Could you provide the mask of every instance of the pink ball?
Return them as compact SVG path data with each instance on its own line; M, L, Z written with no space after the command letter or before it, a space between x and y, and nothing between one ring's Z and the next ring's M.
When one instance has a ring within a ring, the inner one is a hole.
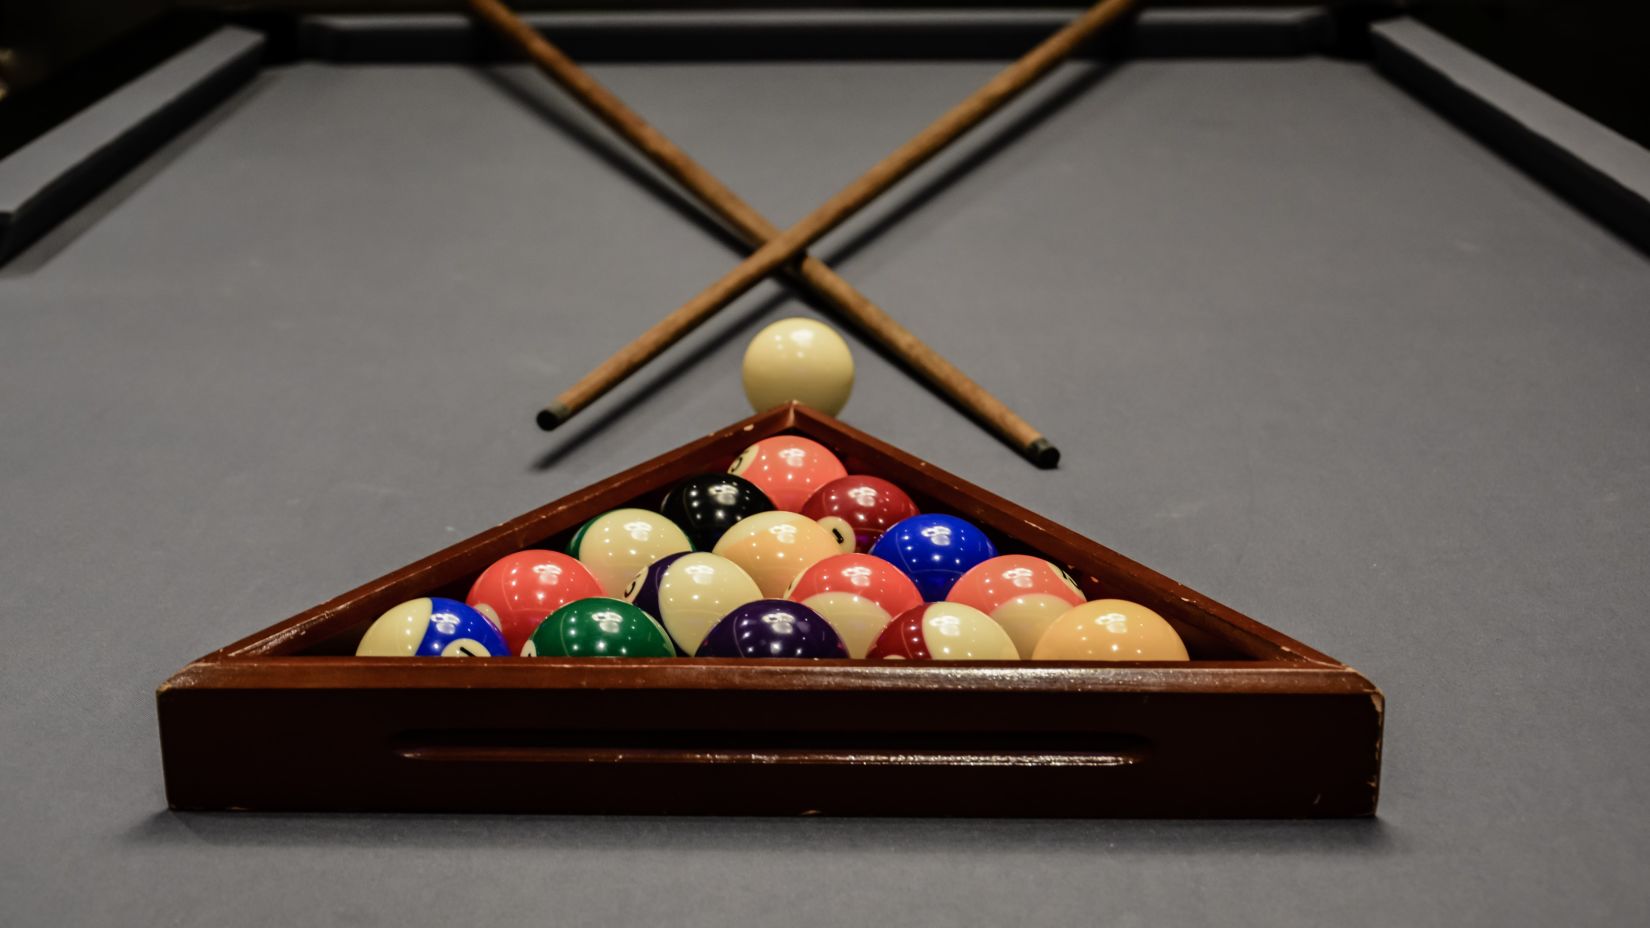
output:
M986 560L967 571L947 593L947 601L968 605L991 617L1010 635L1023 658L1029 659L1043 633L1054 620L1087 599L1071 578L1057 566L1043 559L1025 555L1003 555Z

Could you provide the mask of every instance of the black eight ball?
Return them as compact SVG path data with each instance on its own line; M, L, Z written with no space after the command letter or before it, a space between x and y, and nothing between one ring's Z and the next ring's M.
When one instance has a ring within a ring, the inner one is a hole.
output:
M690 477L675 487L665 496L660 512L682 529L697 550L709 551L729 528L744 518L774 509L772 502L758 487L742 477L725 473L714 473Z

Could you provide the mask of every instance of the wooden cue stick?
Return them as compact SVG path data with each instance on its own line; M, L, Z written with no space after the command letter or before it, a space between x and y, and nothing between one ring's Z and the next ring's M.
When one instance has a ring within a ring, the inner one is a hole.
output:
M1133 7L1135 0L1103 0L1049 37L796 224L769 239L732 270L591 371L539 414L539 424L548 430L563 423L672 344L800 252L1010 100L1068 56L1097 31Z
M755 248L778 236L781 231L548 40L498 0L468 0L473 11L527 56L538 68L593 114L730 225ZM820 260L804 253L796 274L843 316L922 376L925 381L951 399L1038 466L1054 467L1060 452L1050 441L1009 407L926 344ZM560 424L559 417L545 416L548 429Z

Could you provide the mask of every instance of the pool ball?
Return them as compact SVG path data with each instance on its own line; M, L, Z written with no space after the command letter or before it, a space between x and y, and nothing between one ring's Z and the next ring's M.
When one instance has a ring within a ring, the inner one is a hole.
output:
M735 563L753 579L766 597L780 598L797 575L825 558L844 552L846 539L838 537L807 517L792 512L772 511L751 516L732 527L715 546L714 553Z
M426 597L402 603L386 611L367 629L356 650L356 656L391 657L474 657L505 656L510 654L502 634L489 618L471 607L451 599Z
M627 602L607 597L594 597L576 601L561 607L546 617L525 643L520 653L522 657L673 657L677 653L670 637L661 626L639 608Z
M570 541L568 553L582 563L596 577L606 595L618 597L639 571L666 555L691 551L691 543L680 528L660 514L642 509L628 508L608 512L585 523Z
M939 514L920 514L895 523L873 546L869 553L892 563L913 580L926 602L943 601L951 587L965 572L998 554L983 530L960 518Z
M712 627L695 653L697 657L782 658L847 658L848 653L843 643L829 623L811 609L800 604L778 599L763 599L738 607Z
M710 628L735 608L763 597L755 581L735 563L712 553L698 552L670 555L656 562L635 577L625 592L624 598L661 622L684 654L693 654Z
M660 511L685 532L696 550L710 551L727 529L746 517L775 508L766 495L748 480L731 473L696 475L676 485L664 498Z
M780 320L765 327L750 341L743 358L742 370L745 393L753 409L759 412L793 400L835 416L847 402L854 382L854 363L846 341L833 328L809 318L796 317Z
M603 595L603 589L593 574L582 564L566 554L544 550L525 550L501 558L483 571L472 586L466 598L468 605L491 618L500 626L510 654L515 654L544 618L561 606L578 599Z
M893 565L879 558L857 553L831 556L808 568L793 581L784 598L809 607L826 619L842 639L852 657L863 658L871 644L887 625L904 612L921 604L922 600L914 584Z
M1014 641L1022 658L1029 659L1038 641L1051 623L1073 607L1082 603L1085 597L1074 581L1059 567L1043 559L1025 555L1002 555L978 564L963 575L947 594L947 600L972 606L988 615L1004 629Z
M920 605L902 614L882 631L866 655L872 659L897 660L1018 660L1019 654L1008 634L985 614L974 608L959 603L941 602Z
M1032 658L1038 660L1101 661L1143 660L1158 661L1184 661L1190 659L1185 645L1169 623L1158 613L1140 604L1118 599L1104 599L1084 603L1064 613L1048 627L1032 653Z
M824 525L834 525L834 520L844 523L853 531L856 552L866 553L893 523L918 514L918 508L904 491L888 481L866 475L849 475L829 482L813 493L801 507L801 512Z
M777 509L797 512L812 494L823 485L847 474L843 465L829 449L813 440L793 435L780 435L763 439L748 447L730 465L728 472L745 478L762 490Z

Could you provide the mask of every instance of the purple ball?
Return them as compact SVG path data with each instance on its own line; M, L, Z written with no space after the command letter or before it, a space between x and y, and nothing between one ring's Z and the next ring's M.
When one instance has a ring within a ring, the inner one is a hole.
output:
M818 613L801 604L775 599L765 599L751 602L734 609L711 629L696 652L696 657L783 658L846 658L850 655L835 631Z

